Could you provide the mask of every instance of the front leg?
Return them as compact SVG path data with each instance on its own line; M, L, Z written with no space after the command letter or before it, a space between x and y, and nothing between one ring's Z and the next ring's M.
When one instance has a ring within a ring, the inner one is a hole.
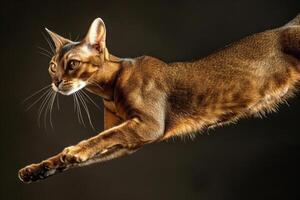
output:
M143 122L136 117L117 126L100 133L100 134L87 140L85 140L74 146L68 147L58 154L40 163L27 166L19 171L19 178L24 182L28 183L46 178L50 176L75 167L82 166L97 162L105 161L117 157L132 153L145 144L150 143L158 139L163 133L163 128L157 123L143 120Z

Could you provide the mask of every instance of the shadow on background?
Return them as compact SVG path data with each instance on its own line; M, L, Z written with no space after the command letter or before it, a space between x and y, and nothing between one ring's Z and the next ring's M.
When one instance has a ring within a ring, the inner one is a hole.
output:
M72 170L41 182L29 185L22 184L17 177L18 169L33 162L37 162L59 152L66 146L96 134L90 127L84 127L79 124L73 110L73 103L71 98L60 96L61 110L55 110L53 115L54 131L50 127L46 119L47 128L37 126L38 106L34 106L31 110L25 112L27 104L21 103L27 96L51 82L47 72L49 59L38 54L37 47L48 47L41 34L45 27L65 36L71 34L74 39L78 35L82 38L93 19L102 16L107 28L107 44L111 53L121 57L133 57L145 54L157 57L167 62L193 59L202 57L234 41L251 34L282 25L294 17L300 10L300 1L257 1L180 1L150 2L138 1L129 3L124 1L60 1L54 0L46 2L3 0L1 8L1 146L1 199L43 200L54 199L173 199L207 199L212 200L227 199L231 200L262 199L297 199L299 191L299 179L300 137L298 128L300 109L299 96L289 101L291 106L282 105L279 113L270 115L264 119L244 119L237 124L211 130L197 136L194 141L176 139L161 143L149 145L133 155L105 163ZM103 126L102 112L90 105L94 124L97 130L102 130ZM93 96L94 100L102 106L101 98Z

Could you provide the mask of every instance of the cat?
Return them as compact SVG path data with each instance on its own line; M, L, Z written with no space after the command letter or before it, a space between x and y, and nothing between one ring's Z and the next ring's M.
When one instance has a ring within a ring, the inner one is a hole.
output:
M106 46L106 29L103 20L98 18L93 21L84 39L79 42L74 42L46 29L52 39L55 46L55 54L52 58L49 65L49 73L52 79L52 86L53 90L65 95L70 95L80 90L85 89L104 98L104 131L93 137L82 141L76 145L65 148L62 152L39 163L30 165L20 170L18 174L20 179L26 183L37 181L66 170L108 160L133 153L143 146L177 136L191 136L208 128L230 123L247 116L259 116L276 109L277 105L283 102L294 94L300 79L300 13L296 18L281 27L259 33L249 36L197 61L166 63L156 58L148 56L143 56L131 59L122 59L110 54Z

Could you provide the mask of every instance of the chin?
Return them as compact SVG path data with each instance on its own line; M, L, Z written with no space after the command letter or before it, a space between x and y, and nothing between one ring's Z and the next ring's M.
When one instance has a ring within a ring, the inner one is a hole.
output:
M72 94L78 91L79 90L72 91L74 90L65 91L59 90L58 92L62 94L62 95L66 95L67 96Z
M63 95L67 95L67 96L75 93L84 88L87 84L83 81L79 81L74 84L73 84L69 87L68 88L64 87L61 87L57 88L52 82L52 89L56 92L58 92L62 94Z

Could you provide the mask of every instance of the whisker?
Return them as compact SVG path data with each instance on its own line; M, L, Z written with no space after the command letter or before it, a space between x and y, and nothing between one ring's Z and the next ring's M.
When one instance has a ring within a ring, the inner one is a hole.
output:
M83 106L86 112L90 125L91 126L94 131L95 129L93 125L90 117L90 113L87 105L85 101L84 96L83 97L80 91L78 91L78 95L80 100L81 100Z
M51 56L43 52L38 51L38 53L45 56L49 58L53 58Z
M80 117L79 116L79 112L77 110L77 103L75 93L72 95L73 99L74 113L78 114L77 115L78 121L81 125Z
M40 126L40 120L42 112L45 106L47 101L50 97L52 93L52 91L49 91L47 95L46 95L39 108L38 121L38 126Z
M74 94L72 94L73 100L74 111L75 113L76 108L75 101Z
M52 117L52 112L55 99L55 98L57 94L58 93L54 92L51 103L50 109L49 113L50 112L49 116L50 122L51 127L53 128Z
M46 91L36 100L28 107L27 107L26 111L28 111L30 109L38 102L47 94L50 92L50 89L49 89Z
M47 43L51 50L53 54L55 54L55 50L53 45L52 44L49 40L47 36L46 38L46 36L42 31L42 34Z
M89 81L87 82L95 86L96 86L100 89L103 90L103 87L102 87L97 83L93 81Z
M86 126L85 123L81 109L81 106L80 101L78 95L79 94L75 94L77 95L78 106L79 110L79 114L83 125Z
M75 41L79 41L78 40L80 36L79 33L75 39Z
M88 97L90 96L85 92L83 91L85 90L82 90L83 94L87 97L90 102L95 105L95 107L99 109L100 110L101 110L99 106L93 101L94 100L90 98L92 97Z
M77 102L79 114L82 124L85 126L85 125L82 114L80 105L77 94L75 92L75 98Z
M56 97L57 101L56 100L57 103L57 109L60 110L59 99L59 95L60 94L56 93L57 95L57 99Z
M50 56L54 55L49 51L46 49L39 46L38 45L38 49L42 50L42 51Z
M79 115L78 106L76 97L76 93L75 92L73 98L74 96L74 104L75 102L74 107L75 110L74 110L77 115L78 121L81 125L81 123Z
M46 89L50 87L52 85L48 85L44 87L35 92L31 95L24 99L23 102L25 102L37 94Z
M52 90L50 97L48 99L47 104L46 102L47 105L45 109L44 116L44 127L47 128L47 123L46 123L48 111L50 108L50 103L53 97L54 92Z
M53 56L48 53L43 51L37 51L37 53L44 55L50 58L51 57Z

